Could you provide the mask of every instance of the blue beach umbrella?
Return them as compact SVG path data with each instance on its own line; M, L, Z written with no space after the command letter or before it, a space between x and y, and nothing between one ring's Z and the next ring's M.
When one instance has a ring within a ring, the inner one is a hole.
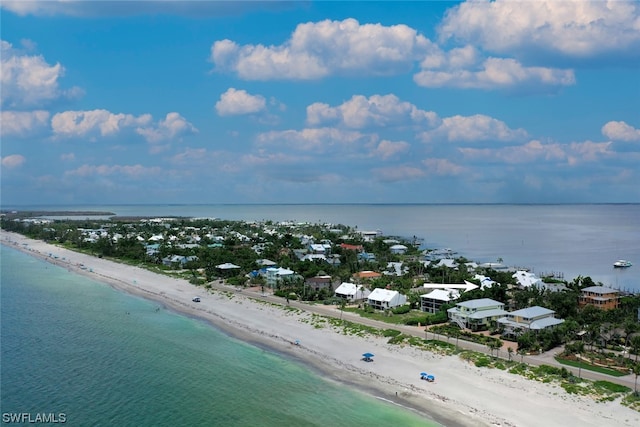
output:
M426 378L428 381L433 381L435 380L435 376L433 375L427 375Z
M429 375L425 372L421 372L420 375L421 377L425 377Z
M374 354L370 353L365 353L364 352L363 357L368 358L370 358L374 356Z

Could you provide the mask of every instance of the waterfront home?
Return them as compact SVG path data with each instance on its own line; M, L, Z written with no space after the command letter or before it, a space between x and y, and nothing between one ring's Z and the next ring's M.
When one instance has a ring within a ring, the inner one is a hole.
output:
M309 278L305 280L305 286L307 286L314 291L318 291L322 289L332 289L332 277L329 275L323 274L325 275L318 275L314 277Z
M382 235L382 232L378 230L374 231L361 231L360 233L362 237L365 242L372 242L376 239L375 238Z
M510 312L504 317L497 320L502 329L502 335L506 337L516 337L522 333L530 331L537 332L541 330L554 327L564 322L563 319L555 318L555 311L539 306L534 306Z
M617 308L619 304L620 293L616 290L605 286L591 286L581 290L581 294L579 298L579 306L582 307L590 305L602 310L608 310Z
M528 288L532 286L538 286L543 281L533 273L524 270L520 270L515 272L512 276L516 281L519 287L524 288Z
M480 274L476 274L473 279L479 281L480 283L480 287L483 291L486 288L491 288L496 282L492 280L492 279L486 276Z
M406 296L399 293L399 292L392 290L380 288L375 288L370 294L367 299L367 304L374 309L379 310L387 310L406 304L407 300Z
M462 329L468 329L476 331L487 329L492 322L500 318L505 316L508 312L504 310L504 303L487 298L478 299L461 302L456 304L456 306L447 310L450 322L457 324Z
M284 268L280 267L278 268L274 267L270 267L266 269L266 285L274 289L278 287L280 283L284 281L293 279L295 272L291 270Z
M171 255L162 259L163 265L168 266L181 266L181 267L185 265L189 262L198 260L198 256L187 256L175 255Z
M395 244L389 248L391 254L396 254L400 255L405 254L408 249L407 246L400 244Z
M444 267L451 268L453 269L458 267L458 265L455 261L454 259L447 258L445 259L440 259L440 260L436 265L436 267Z
M350 302L362 301L368 298L371 293L371 291L367 289L362 285L348 282L343 282L335 291L334 295L338 298L342 298Z
M459 298L460 292L456 289L451 289L447 290L443 289L434 289L430 292L420 296L420 309L421 311L434 314L438 312L444 304L448 304Z

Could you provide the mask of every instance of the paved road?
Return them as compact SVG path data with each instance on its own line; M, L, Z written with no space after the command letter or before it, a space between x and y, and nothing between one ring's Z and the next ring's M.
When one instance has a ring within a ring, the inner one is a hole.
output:
M281 305L288 305L312 313L345 320L379 329L396 329L405 334L422 338L433 339L450 342L454 342L455 338L435 334L425 331L424 327L391 324L376 320L362 317L352 312L342 311L334 306L311 304L291 300L287 303L284 298L278 297L269 292L263 293L259 290L241 289L218 282L213 282L212 287L218 290L240 292L244 295ZM615 377L596 372L563 365L553 358L564 350L560 347L538 355L527 355L523 356L513 353L512 358L534 366L546 365L558 367L564 367L575 375L584 378L592 380L603 380L629 387L633 390L635 386L636 376L631 374L620 377ZM460 348L489 354L489 348L484 345L460 339L456 342ZM496 356L506 360L509 354L503 347Z

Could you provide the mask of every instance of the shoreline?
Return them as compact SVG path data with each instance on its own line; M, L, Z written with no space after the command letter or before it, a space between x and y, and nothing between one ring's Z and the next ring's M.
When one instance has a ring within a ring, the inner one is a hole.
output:
M448 426L510 426L565 425L630 426L640 424L640 414L615 402L600 403L588 398L568 394L559 387L530 380L495 369L478 368L453 356L444 356L407 347L388 345L385 338L345 336L326 325L320 329L314 326L319 317L308 312L252 297L225 285L217 284L211 293L187 282L135 267L75 252L2 230L2 244L106 284L120 291L157 302L175 313L204 321L234 338L278 354L302 364L324 377L420 415L433 422ZM437 383L425 383L416 375L421 369L436 374ZM367 365L358 359L364 350L376 353L376 362ZM191 298L197 295L203 299L201 303L192 303ZM297 338L301 341L299 346L291 345Z

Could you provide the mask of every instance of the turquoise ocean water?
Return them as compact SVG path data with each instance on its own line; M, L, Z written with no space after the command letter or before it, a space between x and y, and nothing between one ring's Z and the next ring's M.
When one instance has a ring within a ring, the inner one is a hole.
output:
M63 413L69 426L424 426L438 425L411 411L389 404L344 385L326 380L299 363L229 337L204 322L170 312L149 301L129 295L1 245L1 362L0 392L3 417L9 413Z

